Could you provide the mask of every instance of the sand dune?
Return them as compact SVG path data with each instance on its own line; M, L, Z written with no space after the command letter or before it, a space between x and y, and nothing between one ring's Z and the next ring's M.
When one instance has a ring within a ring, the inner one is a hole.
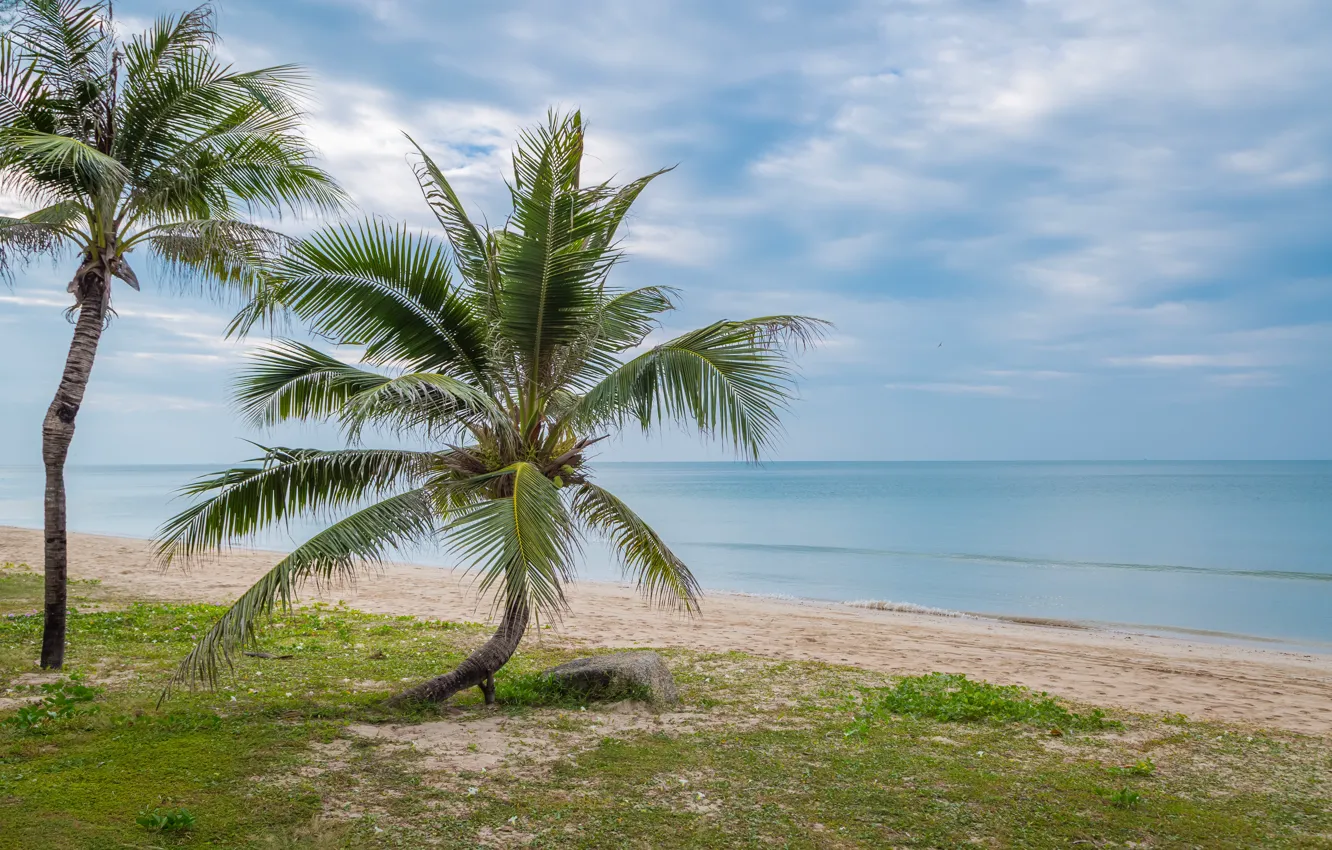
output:
M707 596L702 617L690 620L652 610L627 585L579 583L571 593L572 611L556 628L561 634L599 646L674 646L713 651L740 650L770 657L842 663L893 673L959 672L1001 683L1015 683L1083 701L1157 713L1164 712L1320 734L1332 734L1332 656L1203 643L1094 629L1088 630L980 619L960 619L731 595ZM112 591L143 598L229 602L273 564L274 553L236 550L187 575L178 570L162 572L150 564L146 541L93 535L70 535L71 576L100 579ZM408 565L390 565L381 575L365 578L357 587L310 598L340 599L361 610L465 620L485 620L490 609L470 591L471 579L458 571ZM0 559L41 564L41 533L35 530L0 527Z

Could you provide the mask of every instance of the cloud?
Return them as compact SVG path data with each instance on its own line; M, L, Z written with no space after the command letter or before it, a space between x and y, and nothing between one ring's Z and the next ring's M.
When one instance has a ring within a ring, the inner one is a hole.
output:
M1209 376L1208 381L1219 386L1235 388L1268 387L1279 386L1283 383L1277 374L1267 371L1247 371L1218 374Z
M186 353L171 351L135 351L122 353L118 356L132 360L169 363L173 365L220 365L228 362L228 358L215 354Z
M1027 369L997 369L995 370L985 370L986 375L999 378L1024 379L1043 381L1062 380L1077 377L1077 373L1057 370Z
M1270 186L1296 188L1326 180L1329 175L1326 149L1319 146L1318 142L1306 133L1293 132L1264 140L1257 146L1223 154L1220 158L1221 166L1236 174L1254 179Z
M18 295L0 295L0 304L10 304L20 307L58 308L65 309L71 306L71 298L40 294L22 294Z
M321 98L309 121L307 135L359 206L366 212L381 214L423 226L435 226L433 218L411 171L411 135L437 163L467 203L498 198L515 130L536 118L483 104L434 101L412 101L393 91L360 82L326 80L321 87Z
M718 262L723 257L724 249L720 240L700 230L688 227L638 222L631 222L626 229L627 233L623 241L623 248L630 260L641 258L655 260L669 265L691 267L706 267Z
M897 382L883 385L887 390L914 391L952 395L959 395L993 397L1011 397L1016 395L1015 391L1011 386L996 384L978 384L954 382Z
M438 4L422 0L327 0L313 18L293 5L229 0L220 23L239 68L301 60L315 73L311 137L365 212L437 231L409 169L407 130L436 158L474 213L499 225L507 211L508 155L518 129L541 119L549 105L583 109L590 128L586 179L624 179L678 164L645 193L624 231L629 261L615 271L616 285L666 284L684 290L681 307L657 339L722 317L796 311L836 320L836 336L802 357L803 391L846 395L837 405L797 405L790 449L796 455L847 416L877 422L889 407L917 430L837 446L848 457L911 445L947 452L943 438L1018 455L1046 452L1053 421L1100 452L1099 423L1147 412L1170 433L1198 434L1196 404L1211 403L1205 426L1231 435L1208 445L1258 446L1299 431L1309 453L1327 455L1326 400L1332 381L1332 291L1326 228L1332 186L1332 9L1322 0L1272 0L1259 15L1239 0L994 0L676 2L595 0L566 8L530 1L456 8L440 27ZM223 376L249 344L222 343L223 311L203 305L197 313L125 296L106 345L131 337L98 379L124 371L155 393L221 399ZM1031 401L982 409L1032 420L948 422L928 419L926 396L951 397L950 410L1005 397ZM55 281L48 290L6 291L0 306L23 318L66 304ZM1265 424L1248 426L1242 391L1264 386ZM1166 450L1134 444L1129 453L1159 455ZM283 222L297 233L314 222Z
M89 409L120 414L131 413L188 412L211 411L220 409L224 406L218 402L182 395L170 395L164 394L101 392L91 391L84 406Z
M1126 357L1115 357L1107 358L1107 362L1116 366L1141 366L1166 369L1189 369L1207 367L1222 367L1231 368L1257 365L1257 359L1248 354L1157 354L1153 355Z

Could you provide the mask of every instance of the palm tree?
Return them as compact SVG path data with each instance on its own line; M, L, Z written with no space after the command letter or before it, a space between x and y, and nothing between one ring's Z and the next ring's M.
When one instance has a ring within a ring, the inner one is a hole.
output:
M452 671L402 693L395 699L439 701L475 685L493 702L495 674L514 653L531 619L560 615L583 535L602 536L649 599L687 611L697 610L700 589L688 568L628 505L593 482L587 450L632 421L646 430L667 422L688 424L756 459L773 437L794 386L787 344L801 345L821 333L823 322L795 315L720 321L633 354L673 304L673 291L659 287L613 289L607 277L622 255L615 237L634 201L660 171L624 185L580 185L584 132L580 117L551 115L547 123L521 135L513 158L512 214L501 230L474 224L440 169L418 146L415 175L448 243L374 220L324 230L302 242L275 266L272 283L238 324L241 329L281 305L309 324L315 335L363 350L359 366L299 342L283 341L258 354L236 384L239 408L256 427L294 420L335 420L357 447L339 450L271 448L254 464L197 480L185 492L205 498L166 523L158 551L164 560L193 559L299 515L342 516L292 551L229 608L182 663L173 682L215 682L220 663L254 640L259 619L291 604L301 582L345 579L404 545L440 538L478 572L480 590L492 596L501 620L496 634ZM367 449L356 440L368 426L421 437L430 450Z
M332 179L312 164L312 151L298 133L303 76L291 65L237 73L214 57L214 17L210 5L158 21L147 31L126 41L116 37L109 3L72 0L22 0L9 30L0 37L0 187L39 208L22 218L0 218L0 274L11 279L15 265L39 255L77 256L79 263L67 288L75 301L68 314L76 324L61 381L42 425L42 453L45 470L45 616L41 666L58 669L63 664L66 609L66 499L63 470L101 335L110 317L113 278L137 290L140 283L127 258L137 247L161 261L174 280L245 289L254 284L259 261L283 248L283 237L239 218L243 212L338 208L342 198Z

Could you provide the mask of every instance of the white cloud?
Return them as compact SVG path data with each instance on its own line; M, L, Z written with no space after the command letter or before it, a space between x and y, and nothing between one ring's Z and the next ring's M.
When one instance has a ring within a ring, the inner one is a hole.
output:
M841 139L814 139L794 151L770 154L758 160L752 167L752 173L776 196L802 214L808 214L811 208L853 206L899 213L956 206L965 199L964 190L954 182L930 176L918 170L868 158L849 141Z
M215 354L188 353L172 351L137 351L125 352L118 356L134 361L144 361L168 363L174 365L222 365L228 363L228 358Z
M641 258L656 260L671 265L690 267L705 267L713 265L723 258L724 250L721 241L712 235L694 228L644 222L632 222L627 226L623 246L629 261Z
M64 309L71 306L72 299L68 297L59 297L51 295L37 295L23 294L21 295L0 295L0 304L10 304L21 307L60 308Z
M984 370L986 375L998 378L1025 379L1044 381L1069 379L1076 377L1078 373L1056 370L1003 369Z
M1213 368L1217 367L1240 368L1258 365L1258 359L1249 354L1160 354L1141 356L1115 357L1106 358L1109 364L1117 366L1142 366L1167 369Z
M90 409L116 413L192 412L221 409L224 405L208 400L180 395L141 393L128 393L102 392L94 390L89 392L85 406Z
M1011 397L1017 394L1012 386L997 384L979 384L956 382L896 382L883 385L888 390L916 391L952 395L960 395L994 397Z
M1329 153L1325 145L1310 131L1288 130L1259 140L1254 146L1222 153L1219 157L1221 167L1235 174L1248 177L1268 186L1283 187L1300 187L1326 179L1329 173L1327 161Z
M1267 387L1280 386L1282 382L1278 375L1269 371L1247 371L1218 374L1209 376L1208 380L1214 384L1225 387L1238 388Z
M884 240L880 234L872 233L833 238L816 244L811 252L815 263L830 269L851 270L862 268L882 250Z
M939 1L880 7L878 37L845 45L840 56L809 71L807 82L825 97L819 116L754 160L755 190L776 200L767 206L810 236L810 261L830 269L858 270L926 250L970 285L990 288L989 319L1009 339L1033 346L1116 337L1121 347L1138 347L1166 320L1199 341L1218 331L1218 314L1187 306L1180 293L1224 279L1300 227L1313 239L1311 216L1285 221L1230 207L1237 192L1283 191L1325 180L1332 133L1324 90L1312 81L1332 73L1332 54L1319 47L1327 28L1307 25L1321 8L1310 2L1283 2L1269 8L1260 27L1241 3L1074 0L1059 3L985 4ZM905 236L924 226L931 231L927 241Z
M321 98L308 123L309 138L359 206L366 211L426 226L435 224L411 170L411 135L439 165L467 202L475 202L476 189L483 188L493 194L502 187L501 177L514 130L526 122L524 118L500 109L477 104L431 102L412 104L390 91L366 84L326 80L321 85Z

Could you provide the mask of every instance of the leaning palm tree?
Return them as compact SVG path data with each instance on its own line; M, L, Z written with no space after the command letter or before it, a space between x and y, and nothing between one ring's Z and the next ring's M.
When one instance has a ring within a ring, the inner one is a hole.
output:
M330 178L313 164L311 150L299 134L302 75L291 65L237 73L214 57L214 15L208 4L178 16L160 18L148 31L125 41L116 36L108 3L71 0L22 0L0 43L0 187L38 209L24 216L0 218L0 275L11 278L15 264L40 255L75 256L79 263L68 286L74 331L63 374L42 426L42 455L45 468L45 620L41 658L43 667L58 668L63 664L66 609L66 500L63 469L101 336L111 315L113 278L137 290L140 282L127 257L138 248L159 260L172 279L243 289L255 283L258 264L283 246L282 236L241 219L241 213L337 208L341 196Z
M361 366L298 342L281 342L258 354L236 385L240 410L259 427L291 420L336 420L352 440L373 427L424 438L427 450L269 448L256 463L200 479L186 491L204 498L163 526L159 551L165 561L194 559L299 515L342 515L283 558L221 617L182 663L173 682L215 682L220 665L255 638L260 619L292 603L301 582L343 580L405 545L441 538L479 574L479 589L493 598L500 621L496 634L455 669L398 695L397 699L439 701L475 685L493 702L495 674L514 653L531 619L560 615L584 535L604 537L648 598L686 611L697 608L700 589L688 568L629 506L593 481L588 449L630 422L648 429L665 422L686 423L756 459L772 438L794 386L787 345L806 343L824 323L795 315L715 323L638 352L660 315L673 306L673 292L660 287L614 289L607 278L621 256L616 234L636 198L661 171L622 186L580 184L584 130L577 112L522 134L513 158L512 213L502 229L486 229L469 217L441 170L418 146L416 177L444 232L443 242L374 220L325 230L302 242L275 266L271 282L238 327L285 307L332 343L359 347Z

